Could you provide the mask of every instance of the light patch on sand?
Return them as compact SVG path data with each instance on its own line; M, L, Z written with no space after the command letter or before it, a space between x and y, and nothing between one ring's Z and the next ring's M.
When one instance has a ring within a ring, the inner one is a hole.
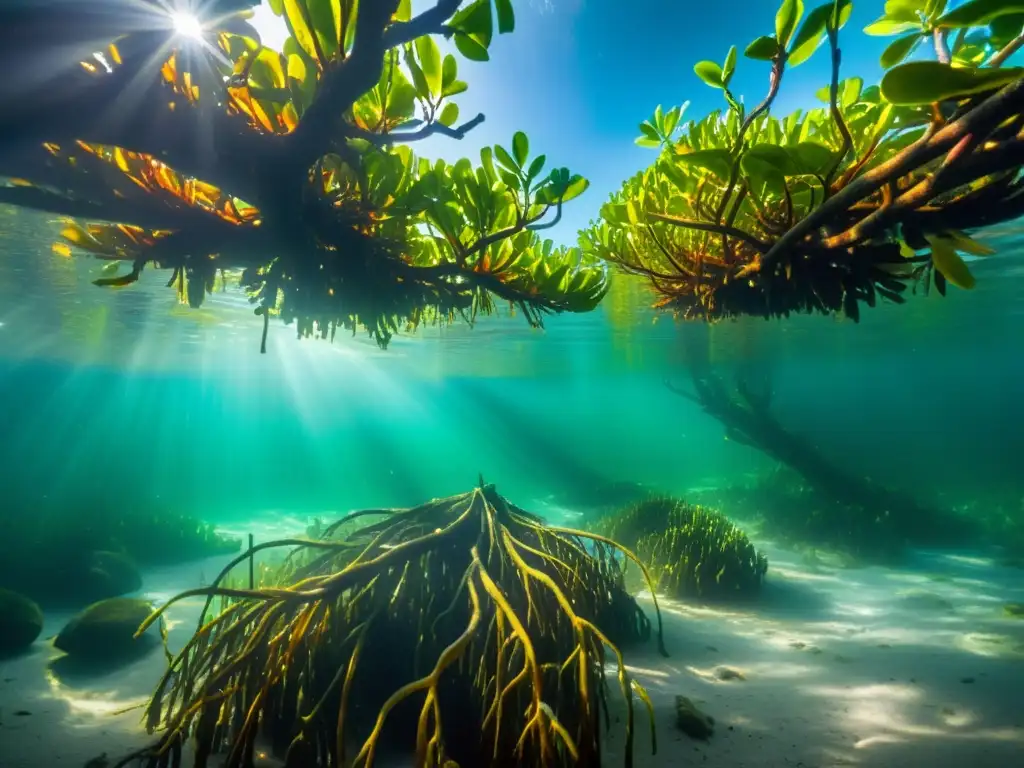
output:
M1019 659L1024 658L1024 640L1006 635L993 633L968 632L956 636L953 641L954 646L969 653L985 657Z
M64 703L72 714L84 715L88 717L103 718L127 713L145 706L148 701L146 696L124 699L118 698L111 692L92 690L77 690L64 685L52 671L47 670L46 675L50 696Z
M841 584L849 584L847 580L836 575L829 574L813 573L805 570L778 566L773 563L771 566L771 571L772 575L795 581L817 582Z

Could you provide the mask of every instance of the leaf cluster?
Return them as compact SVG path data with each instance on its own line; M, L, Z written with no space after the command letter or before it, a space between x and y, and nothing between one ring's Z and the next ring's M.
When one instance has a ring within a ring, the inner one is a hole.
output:
M183 302L199 307L219 271L239 275L260 315L294 321L300 336L333 336L337 328L364 329L383 347L396 331L428 322L472 321L502 301L520 309L531 324L540 325L543 313L592 310L606 291L606 265L576 248L557 248L538 233L559 221L563 205L587 190L587 180L531 152L527 134L516 131L509 146L486 147L478 161L432 162L414 155L408 144L438 133L458 140L484 119L482 114L461 123L457 97L469 87L459 76L458 57L485 62L494 35L512 32L516 23L510 0L476 0L467 4L443 0L414 16L410 0L385 0L373 6L351 0L271 0L270 9L284 20L290 33L280 52L266 47L246 24L212 24L206 36L219 55L205 55L172 38L157 72L163 101L144 104L146 121L158 124L209 117L225 140L212 164L174 146L182 131L169 131L154 141L138 132L105 140L52 140L22 175L23 187L9 201L67 216L63 242L106 259L130 261L131 272L97 281L119 287L136 281L147 265L170 270ZM137 61L125 55L131 35L108 46L105 69L89 62L87 87L110 88L135 73ZM452 40L454 51L442 51L442 37Z
M885 16L867 28L867 34L903 34L881 58L887 70L879 84L866 86L860 77L841 77L839 36L853 9L849 0L826 2L805 12L802 0L783 0L775 17L775 33L757 38L744 48L745 59L770 63L768 95L749 111L730 88L737 65L737 46L730 47L722 63L701 60L693 69L700 80L722 93L726 105L697 120L682 121L688 102L666 110L661 106L641 125L637 144L658 149L658 159L624 183L601 209L601 218L581 234L582 250L649 279L661 305L688 317L717 318L736 314L785 315L792 311L844 312L857 319L859 302L874 305L877 296L900 303L904 290L934 272L940 291L947 281L969 289L974 281L958 251L979 254L990 252L963 231L1017 215L1015 171L1021 163L1018 87L1024 70L1001 65L1024 41L1018 3L972 0L947 13L945 3L932 0L889 0ZM824 45L832 55L831 80L816 93L823 105L777 117L770 112L787 71L809 60ZM982 129L991 140L963 139L970 121L1002 88L1013 92L1014 104L998 102L1001 112ZM933 41L937 59L904 61L925 38ZM961 140L964 153L945 157L956 141ZM936 205L961 215L941 217ZM995 207L981 214L984 195ZM946 152L930 149L942 137Z

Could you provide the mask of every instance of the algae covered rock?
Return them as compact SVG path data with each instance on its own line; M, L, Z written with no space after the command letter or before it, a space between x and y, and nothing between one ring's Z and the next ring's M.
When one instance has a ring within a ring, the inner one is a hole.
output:
M594 527L600 533L632 549L647 566L658 588L669 595L681 597L719 598L754 593L760 588L768 567L767 558L757 551L744 532L721 513L703 506L691 505L673 497L655 497L629 506L598 521Z
M0 588L0 655L20 652L31 645L41 633L43 626L43 615L38 605L29 598L16 592Z
M675 699L676 719L677 727L692 738L706 740L712 736L714 731L714 718L704 714L690 699L678 694Z
M136 591L142 587L142 578L133 560L122 553L107 551L98 551L91 553L88 563L88 584L84 591L95 601L119 596Z
M94 603L70 620L54 640L54 646L71 656L86 659L108 659L133 653L153 641L149 635L136 640L133 635L153 610L149 602L136 598L117 597Z

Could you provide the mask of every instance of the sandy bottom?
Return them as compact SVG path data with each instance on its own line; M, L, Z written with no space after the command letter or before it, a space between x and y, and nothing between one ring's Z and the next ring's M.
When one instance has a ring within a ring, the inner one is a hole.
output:
M914 767L1024 765L1024 621L1005 617L1003 604L1024 601L1022 572L999 568L983 558L922 553L910 569L838 568L802 562L799 556L767 546L771 567L764 592L756 604L728 608L662 603L668 659L658 655L654 647L630 650L626 662L653 699L659 746L657 756L651 756L646 712L637 702L636 767L688 765L829 768L833 766ZM5 768L80 767L103 753L115 758L145 743L140 710L120 711L144 702L166 663L159 649L123 668L86 674L67 667L48 643L70 616L51 613L41 638L25 656L0 661L0 767ZM221 559L147 573L144 596L158 601L209 580L225 561ZM715 720L715 732L708 741L697 741L676 730L675 696L686 695ZM180 648L192 631L202 602L198 599L180 604L169 612L171 649ZM609 735L607 766L621 765L622 735L615 727Z

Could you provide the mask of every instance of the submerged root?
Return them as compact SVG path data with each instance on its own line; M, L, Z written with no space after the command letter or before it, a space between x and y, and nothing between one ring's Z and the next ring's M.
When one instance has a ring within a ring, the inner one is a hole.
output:
M194 636L173 660L147 708L147 728L162 734L149 748L122 759L118 767L137 762L152 768L180 765L185 739L194 738L194 766L205 766L211 754L226 753L227 768L251 766L260 738L292 768L370 766L385 743L415 754L415 766L600 766L601 721L610 722L605 668L609 649L615 658L618 686L625 702L626 766L633 764L634 693L650 708L646 692L627 672L617 645L650 638L651 623L624 588L622 558L636 559L613 542L581 532L554 529L500 497L490 485L468 493L389 513L383 521L365 525L339 540L330 539L331 527L319 541L303 543L287 560L272 584L242 590L228 586L230 567L209 588L183 592L148 619L151 625L170 604L189 596L207 596L207 605ZM222 607L213 617L206 616L218 596ZM656 634L662 651L660 613Z

